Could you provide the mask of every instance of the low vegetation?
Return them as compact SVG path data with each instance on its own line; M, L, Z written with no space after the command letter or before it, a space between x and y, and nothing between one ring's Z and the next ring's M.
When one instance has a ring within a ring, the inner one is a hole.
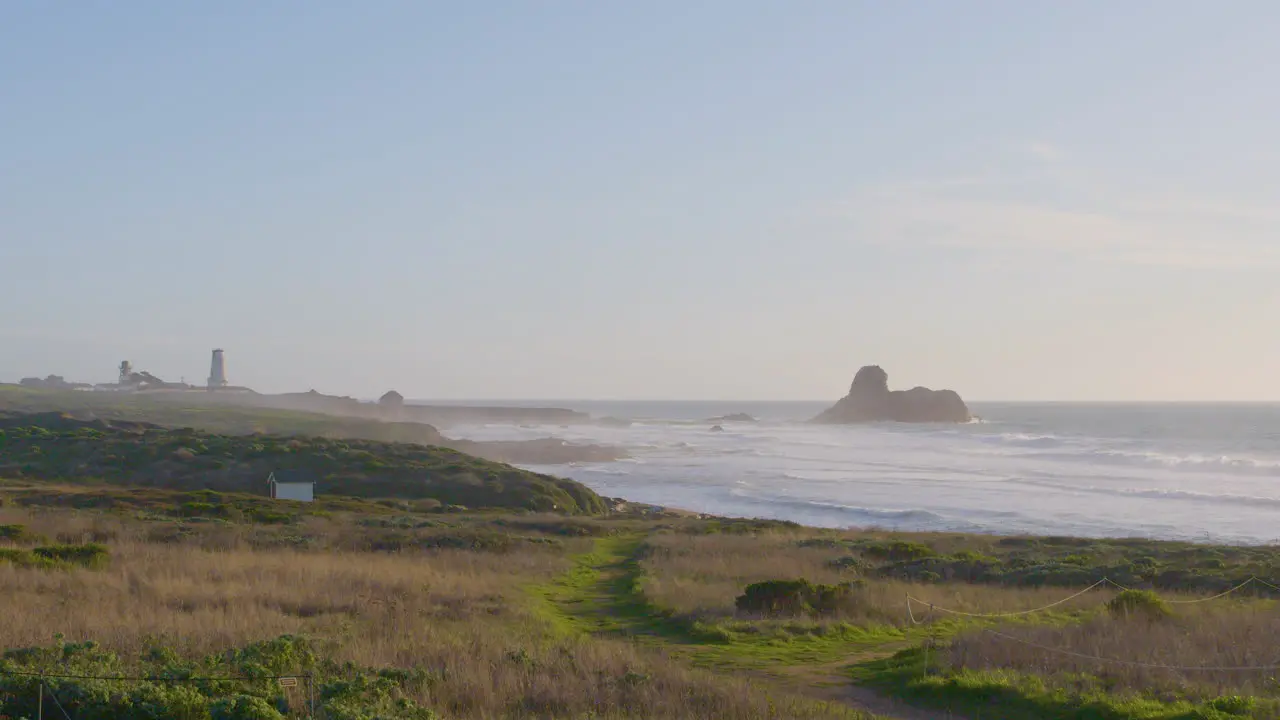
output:
M535 473L469 456L451 449L403 443L255 435L219 435L188 429L168 429L144 423L87 421L60 414L34 414L0 418L0 473L20 478L63 481L99 481L123 485L177 489L212 489L227 492L264 493L269 472L300 471L316 481L316 492L323 495L433 500L448 505L591 514L606 511L604 500L578 482Z
M40 693L38 674L140 679L47 678L46 713L54 699L74 718L272 718L309 716L312 685L317 709L326 718L819 718L865 717L843 707L806 698L782 687L762 687L746 679L720 676L670 659L662 650L576 630L567 615L533 591L573 573L574 559L602 540L637 537L653 522L625 517L594 519L551 515L501 516L425 511L358 499L299 509L289 524L255 522L249 514L235 520L188 512L193 494L151 489L130 505L118 489L13 484L0 488L0 523L33 535L98 542L110 552L109 566L43 566L0 563L0 589L7 615L0 632L0 716L33 717ZM244 507L247 498L206 493L203 505ZM281 675L300 678L297 686L281 686L274 678ZM109 498L88 507L87 499L100 490ZM73 505L56 500L65 494L81 496Z
M817 530L779 521L715 519L652 511L604 512L603 500L578 485L420 446L266 436L233 436L49 416L39 423L7 421L0 441L10 480L0 480L0 717L34 717L40 706L62 708L69 718L244 720L319 717L341 720L719 718L744 720L895 717L1091 720L1280 720L1280 548L1207 546L1186 543ZM270 500L258 488L267 467L305 469L322 481L316 503Z
M641 554L643 594L655 607L721 641L739 661L754 655L777 665L804 657L823 668L834 657L822 651L824 636L843 636L842 655L855 683L960 717L1186 720L1197 718L1280 718L1280 688L1274 679L1280 668L1280 589L1274 588L1280 548L1207 546L1173 542L819 531L782 525L747 535L707 531L702 528L673 528L651 534ZM955 568L1008 561L1011 554L1028 552L1051 558L1069 551L1078 579L1074 584L1053 573L1051 583L999 582L991 577L957 572L920 577L902 570L926 559ZM1140 587L1121 590L1109 583L1062 602L1106 577L1128 556L1137 568L1124 579ZM1187 579L1174 591L1160 587L1175 573ZM1213 597L1256 576L1260 579L1222 597ZM913 596L914 617L906 612L905 597ZM759 646L764 637L773 649Z

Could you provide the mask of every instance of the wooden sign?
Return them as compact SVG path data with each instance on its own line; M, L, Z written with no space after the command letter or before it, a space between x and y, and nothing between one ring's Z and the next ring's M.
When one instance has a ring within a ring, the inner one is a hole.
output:
M298 684L298 679L295 677L282 677L278 679L278 684L282 687L296 687Z

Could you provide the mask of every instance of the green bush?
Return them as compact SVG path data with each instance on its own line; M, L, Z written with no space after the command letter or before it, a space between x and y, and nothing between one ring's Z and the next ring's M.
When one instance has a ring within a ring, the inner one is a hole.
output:
M510 551L515 546L515 539L510 534L479 528L465 528L454 530L448 530L423 536L417 542L418 546L427 549L452 549L502 553Z
M104 546L92 543L84 545L59 545L38 547L31 550L11 548L0 548L0 562L5 562L21 568L28 568L52 570L78 566L90 569L98 569L105 566L109 559L109 552Z
M738 611L772 616L785 615L832 615L850 604L854 598L855 583L846 583L837 585L813 584L806 580L771 580L748 585L734 603Z
M956 562L980 564L998 564L1000 561L996 558L974 550L965 550L954 553L951 557Z
M866 556L897 562L923 559L936 555L933 549L923 543L905 541L876 542L863 547L863 552Z
M209 517L219 515L219 506L206 502L186 502L181 505L179 509L179 514L185 517Z
M32 532L24 526L20 524L6 524L0 526L0 541L6 541L14 543L36 543L45 541L44 536Z
M1253 696L1224 696L1216 698L1206 703L1206 708L1229 715L1247 717L1252 714L1257 705L1257 700Z
M831 568L840 571L857 572L869 570L871 565L859 557L853 556L846 556L831 560L826 564Z
M0 563L7 563L19 568L29 568L52 569L58 565L46 558L35 555L27 550L12 548L0 548Z
M420 671L384 670L376 674L354 673L344 678L325 683L320 690L320 701L324 716L330 720L438 720L438 716L430 709L421 707L411 700L402 696L404 685L423 685L426 681L425 674Z
M239 695L216 700L210 708L210 713L212 720L285 720L285 716L265 700L257 696Z
M96 543L78 544L69 544L37 547L31 551L33 555L52 561L93 569L104 567L110 559L110 553L105 546Z
M1170 616L1171 612L1166 602L1155 593L1148 590L1125 590L1108 602L1107 608L1113 615L1126 618L1137 616L1152 620L1161 619Z

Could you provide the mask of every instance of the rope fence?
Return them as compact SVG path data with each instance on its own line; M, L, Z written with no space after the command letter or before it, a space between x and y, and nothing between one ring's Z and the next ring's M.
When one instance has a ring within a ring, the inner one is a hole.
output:
M910 604L915 603L929 607L931 612L935 611L946 614L964 617L993 619L1024 616L1038 613L1059 606L1084 595L1104 585L1109 585L1123 591L1134 590L1109 578L1105 577L1082 590L1062 599L1040 607L1027 610L1001 613L976 613L941 607L929 601L914 597L910 594L906 595L909 616L913 617L913 624L921 624L914 620ZM1231 595L1252 584L1259 584L1279 592L1280 587L1251 575L1249 579L1223 592L1209 597L1184 600L1163 598L1164 602L1171 604L1196 604L1218 599Z
M1155 669L1185 672L1269 672L1280 671L1280 658L1268 665L1232 666L1183 666L1135 661L1077 652L1033 642L987 628L982 631L995 637L1046 652L1101 663L1149 669ZM1134 590L1106 577L1088 587L1069 596L1043 606L1021 611L994 613L976 613L938 606L934 603L906 594L907 617L911 625L926 625L936 612L953 616L980 619L993 619L1023 617L1055 608L1104 586L1110 586L1123 591ZM1258 584L1280 593L1280 587L1255 576L1223 592L1208 597L1182 600L1161 598L1164 602L1172 604L1197 604L1227 597L1253 584ZM930 634L924 647L925 655L924 672L928 672L928 657L934 638ZM916 617L912 603L927 606L928 612L922 620Z
M1219 594L1203 598L1185 600L1171 599L1163 598L1164 602L1171 604L1195 604L1218 599L1234 593L1255 582L1274 587L1255 577L1251 577L1236 586ZM1133 589L1122 585L1105 577L1104 581L1117 588L1123 591L1128 591Z
M928 606L931 611L936 611L951 615L976 618L998 618L1023 616L1038 613L1056 607L1088 593L1110 581L1105 578L1072 595L1050 604L1037 608L1021 611L1001 613L973 613L940 607L932 603L907 595L907 602L909 610L912 602Z
M235 681L254 681L308 678L309 674L237 676L199 676L183 677L161 676L102 676L14 671L0 668L0 675L4 675L20 677L37 677L49 679L119 681L132 682L154 682L167 683Z

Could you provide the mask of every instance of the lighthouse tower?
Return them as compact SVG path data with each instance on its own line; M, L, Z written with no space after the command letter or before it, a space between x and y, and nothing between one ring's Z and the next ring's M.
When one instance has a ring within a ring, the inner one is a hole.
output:
M224 355L223 349L214 349L212 352L211 367L210 375L208 379L208 390L214 390L226 387L228 383L226 377Z

